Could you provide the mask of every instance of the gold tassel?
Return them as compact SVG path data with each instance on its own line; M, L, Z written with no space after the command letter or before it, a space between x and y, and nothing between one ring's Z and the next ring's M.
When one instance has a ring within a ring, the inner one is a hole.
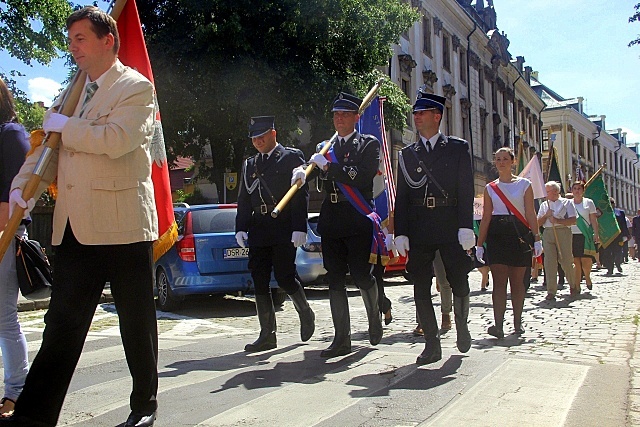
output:
M178 236L177 223L174 221L166 232L156 240L153 244L153 252L154 262L156 261L172 247L177 240Z

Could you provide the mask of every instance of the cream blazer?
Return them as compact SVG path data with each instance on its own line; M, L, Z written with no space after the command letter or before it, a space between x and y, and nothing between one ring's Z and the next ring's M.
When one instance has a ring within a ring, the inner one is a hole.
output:
M144 76L118 62L108 71L102 84L87 105L83 117L70 117L62 130L61 142L44 173L37 193L38 197L57 176L58 195L54 212L52 244L57 246L61 243L67 221L71 224L75 237L81 244L90 245L124 244L145 241L152 241L158 239L158 229L151 170L150 146L153 132L155 110L153 86ZM12 188L24 188L43 149L42 145L25 162L12 184ZM45 115L45 121L63 98L64 92Z

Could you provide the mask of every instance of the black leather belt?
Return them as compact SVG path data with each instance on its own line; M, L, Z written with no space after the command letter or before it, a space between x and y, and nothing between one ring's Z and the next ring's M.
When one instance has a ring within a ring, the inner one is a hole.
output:
M265 215L270 214L270 212L274 209L276 205L264 204L260 204L262 205L253 206L253 211L262 214L260 215Z
M410 204L413 206L426 206L427 208L431 208L452 206L457 206L457 198L446 198L428 197L423 199L411 199Z
M347 197L342 193L328 193L329 201L332 203L337 203L347 201L349 201ZM369 201L373 199L372 194L366 194L362 196Z

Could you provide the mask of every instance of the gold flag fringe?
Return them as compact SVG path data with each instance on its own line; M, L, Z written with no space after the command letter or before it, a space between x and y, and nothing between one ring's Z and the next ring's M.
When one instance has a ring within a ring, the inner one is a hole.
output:
M153 244L153 252L154 262L156 261L164 254L174 245L178 238L178 232L177 223L174 221L164 234L162 234Z

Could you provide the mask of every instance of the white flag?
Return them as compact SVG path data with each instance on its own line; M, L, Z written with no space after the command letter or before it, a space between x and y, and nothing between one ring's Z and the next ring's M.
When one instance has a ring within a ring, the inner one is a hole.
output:
M546 194L545 185L540 165L537 156L533 156L529 162L518 176L526 178L531 181L534 197L534 199L545 198Z

